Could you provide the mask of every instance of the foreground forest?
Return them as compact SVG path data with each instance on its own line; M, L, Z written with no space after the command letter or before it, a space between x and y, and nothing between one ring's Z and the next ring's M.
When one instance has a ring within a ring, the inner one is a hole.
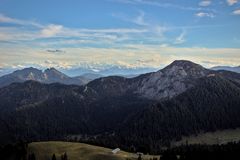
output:
M6 87L0 88L0 141L2 145L22 140L27 142L57 140L64 140L82 142L113 148L119 147L125 150L133 152L141 152L153 154L158 154L162 148L170 147L173 142L181 140L182 138L206 132L211 132L220 130L240 128L240 74L226 71L212 71L190 61L175 61L163 69L156 72L144 74L134 78L128 78L113 76L96 79L84 86L66 85L57 83L49 84L44 84L34 81L27 81L23 83L13 83Z

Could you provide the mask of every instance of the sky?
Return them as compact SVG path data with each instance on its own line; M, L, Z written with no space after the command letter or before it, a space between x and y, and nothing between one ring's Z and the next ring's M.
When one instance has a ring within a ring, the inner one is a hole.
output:
M105 66L114 65L132 68L150 67L157 68L168 64L174 60L184 59L193 61L207 67L221 65L240 66L240 0L20 0L0 0L0 68L21 68L31 66L35 66L45 68L52 67L69 69L88 65L91 66Z

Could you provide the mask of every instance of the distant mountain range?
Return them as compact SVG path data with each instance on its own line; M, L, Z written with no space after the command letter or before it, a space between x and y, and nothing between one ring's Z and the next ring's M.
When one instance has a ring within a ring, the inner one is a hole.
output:
M137 76L141 74L152 72L154 72L158 70L157 68L145 67L135 67L137 68L131 67L129 67L113 65L111 66L100 66L96 67L92 66L84 66L66 69L58 69L59 72L61 72L70 77L83 77L84 82L86 77L86 79L89 79L88 75L91 75L90 78L91 76L90 80L92 80L100 77L113 76L122 76L128 78L136 77ZM216 66L209 69L214 70L223 70L235 72L240 73L240 66L233 67L229 66ZM17 70L13 68L0 68L0 77L11 73ZM34 67L30 67L28 68L32 68ZM35 67L38 68L40 67Z
M85 74L99 74L103 76L107 76L120 75L126 77L128 77L134 75L134 76L139 75L145 73L152 72L157 70L156 68L144 67L146 68L142 67L138 68L139 67L133 68L122 66L114 66L114 65L112 66L92 67L90 66L86 67L82 67L67 69L61 69L62 72L67 74L68 75L73 77Z
M100 75L96 74L87 74L77 77L70 77L63 73L59 71L54 68L50 68L43 71L40 70L32 67L28 68L26 68L21 70L13 71L15 72L0 77L0 87L6 86L12 83L17 82L24 82L30 80L37 81L39 82L48 84L53 83L59 83L69 85L73 84L76 85L83 85L96 78L100 77Z
M140 68L132 69L134 68L117 67L113 67L96 71L91 69L81 68L74 69L64 70L63 69L60 71L54 68L50 68L43 71L39 69L31 67L27 68L26 68L19 70L13 71L7 70L12 73L4 75L0 78L0 87L6 86L12 83L17 82L24 82L30 80L37 81L39 82L48 84L53 83L59 83L69 85L73 84L76 85L82 85L86 84L91 81L98 78L107 76L111 75L122 76L128 78L136 77L137 76L141 73L145 73L149 71L153 71L155 69L151 68ZM66 73L68 74L63 74Z
M213 70L223 70L235 72L240 73L240 66L233 67L227 66L218 66L210 68Z
M57 83L49 84L40 83L42 78L42 74L52 75L56 71L48 73L49 71L39 72L39 76L34 76L27 74L28 79L40 79L39 82L33 81L27 81L23 83L13 83L0 89L0 142L5 143L19 139L30 141L71 139L111 147L118 147L129 150L146 152L151 153L158 153L161 147L169 146L172 141L179 140L183 136L193 135L207 131L212 131L240 127L240 74L223 70L219 71L210 70L192 62L183 60L179 60L156 72L146 73L133 78L128 78L117 76L101 77L81 86L73 85L66 85ZM62 79L66 76L61 75Z

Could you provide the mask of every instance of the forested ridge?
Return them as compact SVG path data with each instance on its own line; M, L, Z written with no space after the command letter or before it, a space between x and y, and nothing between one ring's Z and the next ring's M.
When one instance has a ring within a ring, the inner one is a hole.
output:
M100 78L91 82L87 85L83 86L56 84L43 84L33 81L28 81L24 83L15 83L0 89L0 126L1 124L0 139L2 144L22 140L30 142L32 141L53 140L68 140L85 142L110 147L120 147L132 151L139 151L153 153L158 153L161 148L166 147L170 147L171 141L179 140L183 136L187 136L197 134L201 132L213 131L240 127L240 76L236 73L221 71L220 72L207 70L198 65L187 62L177 62L157 73L150 73L131 79L115 77ZM164 98L156 100L154 96L146 97L145 93L141 95L143 90L152 94L157 92L157 88ZM164 85L159 88L154 86L154 82L160 84L161 79L165 80ZM164 86L168 92L166 94L161 90ZM192 81L190 85L185 84L190 81ZM180 88L176 85L180 84ZM177 89L177 93L173 92ZM161 78L157 79L159 75Z

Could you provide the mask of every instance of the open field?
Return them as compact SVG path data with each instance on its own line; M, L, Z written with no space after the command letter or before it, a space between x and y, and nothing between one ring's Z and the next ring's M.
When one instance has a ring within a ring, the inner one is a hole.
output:
M52 155L55 153L57 160L60 160L60 156L66 152L69 160L136 160L138 156L134 153L132 153L121 151L116 154L111 153L112 149L81 143L66 142L54 141L50 141L48 142L36 142L30 143L28 149L28 153L35 153L37 160L47 160L51 159ZM212 132L203 133L196 136L187 137L183 137L182 141L173 142L171 146L178 146L182 144L186 144L186 142L189 144L223 144L235 141L235 142L240 141L240 129L231 129L233 130L228 130ZM149 160L154 157L150 155L144 155L143 158L145 160ZM159 159L159 156L155 156L156 157Z
M184 138L180 141L179 141L172 143L172 146L178 146L182 144L186 144L186 142L189 144L210 144L208 145L215 144L225 144L229 142L236 142L240 141L240 128L236 129L232 129L220 131L212 132L208 132L200 134L196 135L198 136L182 137Z
M51 141L49 142L36 142L30 143L28 148L28 153L35 153L37 160L47 160L51 159L52 155L55 153L57 160L60 160L60 156L66 152L69 160L128 160L126 159L132 160L136 160L137 158L137 154L121 151L116 154L111 153L112 149L101 147L85 144L81 143L63 142L59 142ZM147 156L143 156L144 160L150 160L148 159L155 157L153 156L145 155ZM160 156L155 156L158 157Z

